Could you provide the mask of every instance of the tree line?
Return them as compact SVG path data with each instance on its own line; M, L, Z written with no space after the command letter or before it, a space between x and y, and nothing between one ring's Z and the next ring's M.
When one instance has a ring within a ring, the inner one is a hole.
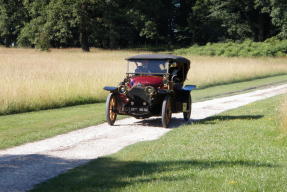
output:
M138 47L144 45L156 46L160 45L173 46L171 45L185 46L195 44L203 45L209 42L219 42L231 40L238 41L250 39L254 41L262 41L275 36L280 39L286 39L287 35L287 0L145 0L32 0L0 0L0 44L7 46L34 47L42 49L47 49L51 47L79 47L88 52L90 47L113 48Z

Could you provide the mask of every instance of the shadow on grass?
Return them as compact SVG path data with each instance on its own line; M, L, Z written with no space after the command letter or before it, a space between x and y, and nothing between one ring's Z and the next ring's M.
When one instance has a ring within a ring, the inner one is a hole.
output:
M93 161L88 164L75 169L64 175L50 181L39 187L40 191L71 191L77 189L77 191L116 191L128 186L131 185L156 181L173 181L190 179L195 176L193 173L187 174L187 170L190 172L199 171L205 169L211 169L221 167L223 168L228 167L247 167L252 168L263 167L268 168L279 167L276 165L252 161L246 161L242 160L234 161L230 161L220 160L216 161L210 160L197 160L175 161L154 161L150 162L134 161L121 161L111 158L100 158ZM178 175L175 178L174 174Z
M51 191L55 192L74 191L100 191L104 190L109 191L117 190L130 185L155 181L171 181L191 179L194 175L192 173L187 174L186 169L189 172L194 172L206 169L233 167L247 167L251 169L260 167L265 168L270 168L279 167L276 164L246 160L237 160L233 161L221 160L210 160L202 159L194 160L162 161L123 161L107 157L94 160L90 162L88 159L64 159L46 155L33 154L29 155L0 155L0 191L25 191L30 189L35 185L69 170L69 172L46 182L36 187L34 191ZM174 172L178 176L174 178ZM78 166L81 166L75 169L71 169ZM87 163L89 164L83 165L81 165Z
M234 116L226 115L224 116L220 115L216 115L218 116L214 116L199 120L193 120L193 123L198 124L216 124L216 122L221 121L240 120L256 120L260 119L264 117L263 115L244 115Z

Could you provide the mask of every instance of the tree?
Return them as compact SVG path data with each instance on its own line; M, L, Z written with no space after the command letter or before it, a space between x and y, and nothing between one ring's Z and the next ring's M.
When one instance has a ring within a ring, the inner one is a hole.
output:
M250 38L256 41L262 41L270 37L273 33L273 27L271 22L271 18L268 12L270 4L268 0L231 0L227 1L215 0L210 0L211 6L210 8L211 14L210 16L214 18L219 20L223 24L220 26L224 27L227 32L227 38L238 40L242 40L248 38Z
M88 24L90 23L89 20L90 20L89 15L88 9L89 7L89 2L84 0L83 1L79 1L78 6L79 7L78 11L79 23L79 27L80 41L81 47L83 51L88 51L90 50L89 41L89 28L92 27Z
M275 26L279 28L279 31L278 36L283 39L287 39L287 2L286 0L270 0L271 2L271 12L270 14L272 18L272 22Z
M49 49L50 45L49 35L48 32L45 27L47 15L47 7L50 2L50 0L24 0L23 3L24 7L26 10L28 14L28 22L26 22L24 26L21 30L19 35L17 38L17 44L23 47L36 47L45 50Z
M220 19L213 17L212 6L211 0L197 0L192 7L188 16L186 16L187 20L186 28L185 29L187 33L191 36L189 40L193 43L201 44L205 44L208 42L216 42L223 39L225 37L226 33L223 29Z
M179 0L174 2L175 10L175 27L174 31L176 38L176 42L181 44L182 45L190 45L192 42L193 44L193 29L194 29L191 23L194 18L193 16L192 18L192 7L194 7L196 1L184 0Z
M214 42L230 40L237 40L252 39L255 41L263 41L269 37L276 36L282 39L287 39L287 0L281 0L162 0L151 0L147 1L137 0L0 0L0 43L9 46L16 43L21 46L36 47L45 50L51 47L80 47L85 51L89 51L90 46L106 48L118 48L135 46L139 46L143 44L156 45L175 45L186 46L192 44L205 44L208 42Z
M11 45L16 43L16 40L19 34L21 29L24 25L27 19L27 14L22 2L22 0L0 0L0 42L1 42L7 47L11 46Z
M25 6L29 11L29 15L31 19L25 26L22 30L20 35L18 39L19 44L23 46L34 46L43 49L50 45L54 47L65 47L72 46L74 47L81 46L84 51L89 51L91 30L94 29L92 25L93 25L94 16L96 11L98 1L94 0L48 0L44 1L30 0L25 0Z

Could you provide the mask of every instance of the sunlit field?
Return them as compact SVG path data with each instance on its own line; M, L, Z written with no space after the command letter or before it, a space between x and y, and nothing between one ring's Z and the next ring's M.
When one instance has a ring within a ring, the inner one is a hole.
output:
M116 86L125 77L126 65L125 57L141 53L134 51L110 51L106 50L92 49L90 53L84 53L79 49L63 49L61 50L53 49L49 52L42 52L31 49L12 49L0 48L0 114L3 114L51 108L86 103L99 102L104 101L107 93L102 88L107 85ZM271 75L287 73L287 58L235 58L213 57L204 57L194 56L188 59L191 59L191 69L189 73L187 83L195 84L202 87L217 84L238 81Z

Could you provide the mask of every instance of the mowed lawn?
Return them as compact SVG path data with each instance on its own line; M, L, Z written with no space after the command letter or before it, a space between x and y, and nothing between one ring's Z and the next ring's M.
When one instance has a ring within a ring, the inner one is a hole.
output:
M18 114L12 115L0 116L0 149L6 148L19 145L30 142L43 139L65 133L74 130L105 122L104 114L105 112L105 105L101 103L99 104L82 105L73 107L68 107L60 109L47 110L27 113Z
M193 124L182 126L170 132L157 141L139 143L128 147L113 155L100 158L90 162L86 165L79 167L39 185L33 190L34 192L45 191L61 192L70 191L84 192L99 191L187 191L219 192L246 191L250 192L261 191L286 191L287 187L287 138L280 133L278 125L278 107L284 96L278 96L273 98L258 102L202 120L197 121Z
M57 109L17 114L12 115L0 116L0 149L11 147L43 139L72 131L78 129L99 124L105 122L105 103L98 103L94 104L82 105L72 107L68 107ZM277 84L281 82L286 82L287 74L282 76L279 76L238 83L234 83L206 88L204 89L196 90L192 92L193 102L205 100L216 97L220 97L237 93L243 90L244 92L252 90L255 87L261 87L273 83ZM123 118L123 116L118 116L118 118Z

